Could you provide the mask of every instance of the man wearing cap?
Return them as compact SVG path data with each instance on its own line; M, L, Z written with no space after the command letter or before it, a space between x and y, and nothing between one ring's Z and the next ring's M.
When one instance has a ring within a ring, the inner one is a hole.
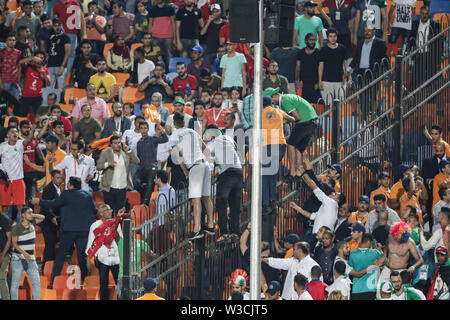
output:
M175 31L176 46L178 51L180 52L180 56L184 58L188 58L193 47L199 44L199 32L204 26L204 22L202 19L200 10L196 6L194 0L184 0L185 6L179 9L176 14Z
M268 287L266 291L266 296L265 300L281 300L280 293L281 288L281 284L277 281L271 281L270 283L269 281Z
M320 176L319 177L320 180L323 181L327 178L333 179L335 183L334 188L335 192L340 192L340 185L339 180L342 175L342 169L341 165L337 164L332 164L334 165L327 165L327 169L328 167L327 173Z
M376 300L393 300L392 297L393 288L391 282L387 281L381 284L380 291L380 296L381 298Z
M375 190L371 192L370 197L370 206L372 210L374 207L374 196L377 194L384 194L386 198L386 199L390 199L390 195L391 191L390 186L391 182L389 173L384 171L379 175L378 179L378 183L379 187Z
M440 173L439 173L434 177L433 186L433 208L440 200L439 193L439 189L442 187L450 187L450 161L446 159L443 159L439 164Z
M219 34L221 29L226 23L222 18L222 13L221 8L219 4L216 3L211 5L209 9L211 13L205 25L200 32L202 36L206 35L206 48L205 57L208 62L212 64L217 54L220 45L219 40Z
M137 300L165 300L164 298L160 297L156 294L157 285L159 284L160 280L157 278L147 278L144 282L143 284L145 292L144 295L136 299Z
M370 200L368 199L370 198L365 195L361 195L358 200L358 206L357 211L351 213L348 219L350 222L355 223L358 221L364 224L366 223L368 216L368 211Z
M175 129L174 124L174 114L177 113L181 114L184 118L185 127L187 128L192 117L184 112L185 102L181 97L176 97L173 102L174 106L174 113L170 115L167 119L165 127L166 133L170 136Z
M201 78L201 70L205 68L211 69L211 65L203 56L204 50L201 45L197 45L192 49L191 56L191 62L188 64L187 69L187 73L196 77L197 81L197 83L199 83Z
M236 47L234 43L228 41L226 44L227 46L227 54L223 56L220 62L220 66L222 69L222 79L221 88L227 88L238 87L242 92L242 96L246 96L247 78L246 65L247 61L244 55L235 51Z
M447 248L443 246L438 246L435 251L438 265L433 279L432 284L427 295L427 300L433 300L439 297L439 293L445 292L445 287L447 287L447 293L450 286L450 259L448 256L448 252Z
M314 15L315 7L318 5L312 1L308 1L303 4L303 8L305 9L305 13L295 19L294 34L294 39L293 46L301 47L300 49L304 48L306 45L304 41L305 37L308 33L312 33L318 36L318 42L316 42L316 48L320 48L323 47L323 34L322 36L323 25L322 20L318 17Z
M351 230L351 236L352 240L349 241L348 244L350 252L354 251L360 247L362 242L362 238L365 232L365 228L363 224L362 223L358 221L350 228Z
M402 182L405 192L400 198L400 207L401 217L404 221L407 216L405 213L405 208L409 206L415 208L419 217L419 222L423 224L422 208L421 203L426 201L428 199L428 195L423 182L423 178L419 177L414 177L412 171L408 177L403 179Z
M293 248L295 244L296 243L301 241L300 236L294 233L292 233L288 234L285 238L282 239L283 243L283 248L280 247L278 240L278 232L275 227L274 230L274 240L276 252L279 254L285 253L284 259L291 258L293 255Z
M302 166L302 154L306 149L310 143L317 127L316 120L318 116L317 115L311 104L304 99L294 94L280 94L279 92L280 88L268 88L263 91L263 96L271 96L273 105L277 105L291 116L295 118L296 123L287 143L288 143L288 153L290 165L290 175L293 177L297 175L300 176L297 171L300 166Z
M176 63L176 71L179 75L173 79L173 88L174 92L179 92L183 93L185 101L192 101L196 95L197 89L197 78L193 75L187 73L185 64L182 60Z

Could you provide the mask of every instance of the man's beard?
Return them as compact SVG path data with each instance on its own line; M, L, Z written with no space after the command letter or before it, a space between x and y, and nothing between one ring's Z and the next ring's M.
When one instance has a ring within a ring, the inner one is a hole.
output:
M220 108L221 106L221 104L216 104L215 102L211 102L211 106L216 108Z

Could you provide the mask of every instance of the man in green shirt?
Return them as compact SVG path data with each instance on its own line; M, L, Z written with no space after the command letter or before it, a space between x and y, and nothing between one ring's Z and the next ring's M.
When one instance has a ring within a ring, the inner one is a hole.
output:
M293 46L297 46L301 49L307 45L304 40L306 35L310 33L317 35L316 48L318 49L323 47L323 34L322 36L323 25L322 20L318 17L314 15L315 7L318 5L312 1L308 1L302 4L305 10L305 13L295 19L294 32L294 41Z
M317 128L317 125L315 121L318 117L314 109L308 101L295 94L279 94L280 88L266 88L263 93L263 96L270 96L274 105L278 105L283 110L291 116L294 117L296 122L292 132L287 142L288 146L288 156L290 164L290 174L292 177L302 175L297 171L302 165L302 154L306 149L310 143Z

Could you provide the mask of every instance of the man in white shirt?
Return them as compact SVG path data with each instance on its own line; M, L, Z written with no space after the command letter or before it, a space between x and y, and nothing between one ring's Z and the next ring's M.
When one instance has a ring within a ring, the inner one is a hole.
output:
M8 177L8 181L0 181L0 188L1 202L4 214L7 216L11 200L13 201L13 205L17 207L18 212L21 212L22 207L25 205L25 193L26 189L24 181L23 160L23 154L26 146L31 142L34 137L34 130L30 130L27 137L26 135L23 140L19 140L19 136L17 128L13 127L8 127L6 133L7 141L0 144L0 159L1 157L0 169L6 173Z
M298 294L294 289L294 277L299 273L303 275L307 280L305 286L311 280L310 275L312 267L316 265L319 266L317 262L310 257L310 247L308 243L304 242L298 242L294 245L293 252L293 257L287 259L273 258L262 258L262 262L267 263L270 267L282 270L288 270L282 294L281 296L283 300L298 300Z
M207 227L204 228L206 233L210 235L214 235L213 206L210 198L211 190L211 172L202 151L203 147L203 142L198 133L191 129L185 128L184 117L181 113L175 112L173 119L173 123L176 129L172 134L169 141L172 148L172 157L181 167L186 177L189 177L189 199L193 199L194 209L194 230L187 236L191 240L204 237L204 233L201 227L201 222L202 202L205 207L207 215Z
M439 195L441 199L433 208L433 221L435 222L432 228L432 232L434 232L439 228L441 228L439 223L438 220L439 213L440 213L442 208L445 207L450 209L450 188L446 187L443 187L439 189Z
M179 113L183 116L184 122L184 127L188 127L190 119L193 117L185 113L184 112L185 103L184 100L180 97L176 97L174 100L174 113L168 117L165 125L165 129L168 135L171 135L174 128L174 115L175 113Z
M334 266L334 279L335 279L333 283L325 289L328 293L328 295L332 292L336 290L341 292L344 298L344 300L350 300L351 286L351 281L346 274L347 274L346 269L346 263L343 261L336 261L335 265Z
M125 131L122 136L121 142L129 147L136 156L137 156L137 145L138 141L142 138L142 134L140 133L139 124L141 122L145 122L145 118L142 116L136 116L133 125L130 129ZM133 182L136 173L139 168L139 165L131 162L130 167L130 172Z
M143 47L139 47L134 50L134 58L135 62L133 67L133 71L132 78L137 76L138 84L141 84L146 77L150 76L153 71L155 68L155 66L153 62L149 60L145 59L145 52Z
M75 176L80 178L82 183L81 189L90 192L88 182L92 179L94 175L95 161L91 158L81 153L84 148L84 144L81 140L76 143L72 143L70 147L71 153L64 158L58 165L53 168L52 162L48 163L50 164L50 173L53 169L60 170L65 170L65 184L67 189L68 181L71 176Z
M304 275L299 273L294 278L294 288L297 295L297 297L290 300L314 300L307 290L306 289L306 285L307 287L308 280Z
M120 257L117 243L123 235L120 225L117 228L115 240L113 240L110 248L109 248L103 244L95 254L95 265L99 271L100 291L100 300L109 300L109 292L108 288L109 272L112 274L115 282L117 285L118 272L119 274ZM91 247L95 238L94 230L102 225L107 220L112 218L113 211L110 206L106 204L102 204L99 208L99 212L101 219L93 223L90 228L86 250L86 255ZM122 216L125 212L125 208L118 211L117 217ZM87 260L89 269L91 268L90 264L90 260Z

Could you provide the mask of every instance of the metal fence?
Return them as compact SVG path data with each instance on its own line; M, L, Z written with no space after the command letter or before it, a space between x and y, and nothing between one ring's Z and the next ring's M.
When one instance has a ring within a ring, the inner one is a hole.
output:
M444 128L444 137L448 139L450 107L448 78L449 68L449 30L447 26L442 32L438 32L416 49L408 44L405 56L391 57L376 65L372 72L355 77L352 88L332 97L345 97L326 106L321 99L316 106L320 127L308 149L316 174L324 173L329 163L340 163L344 172L340 180L341 190L347 195L349 206L356 206L359 195L368 193L377 187L376 177L382 171L393 173L393 169L403 160L419 165L422 159L431 154L431 149L423 138L423 126L438 123ZM231 293L228 281L233 270L244 266L238 240L224 244L217 244L214 238L207 237L189 242L184 235L193 230L192 208L187 197L187 188L181 188L177 193L175 206L166 207L172 201L161 195L150 204L131 211L131 219L124 222L124 249L123 299L133 299L143 295L143 280L147 277L157 277L161 279L157 293L167 299L176 299L184 295L197 299L227 299ZM282 180L290 165L285 155L279 172L278 187L278 205L274 214L263 219L263 240L272 241L274 225L280 238L291 232L303 234L303 224L297 220L288 202L302 203L310 196L310 192L303 183L292 182L287 183ZM246 226L249 216L251 167L245 152L243 192L241 203L241 226ZM434 53L431 59L423 51L425 47L434 48L442 45L442 50ZM212 200L215 208L215 190L218 184L213 177ZM217 222L217 211L213 219ZM426 70L436 70L435 74Z

